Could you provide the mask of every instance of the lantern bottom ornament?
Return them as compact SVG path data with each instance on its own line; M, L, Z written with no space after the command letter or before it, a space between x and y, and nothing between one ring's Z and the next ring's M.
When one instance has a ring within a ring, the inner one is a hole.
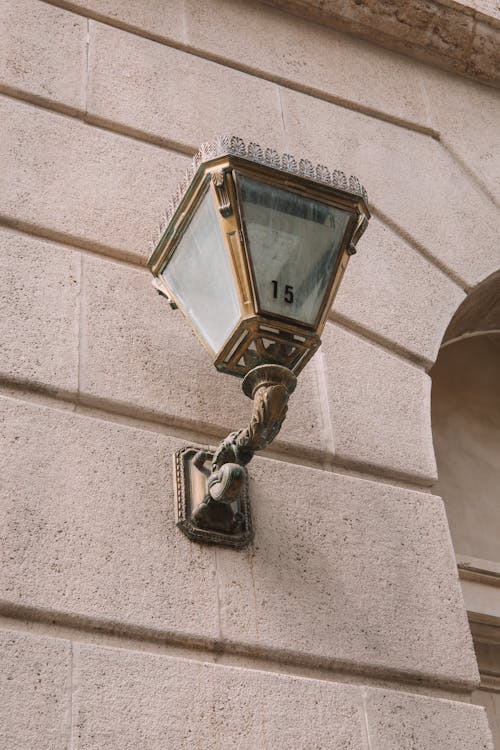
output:
M253 400L253 410L248 426L229 434L214 451L188 446L175 453L175 470L177 497L177 525L192 540L234 547L243 547L251 541L253 535L248 492L248 475L246 467L256 451L266 449L279 432L287 412L289 398L296 386L296 377L287 367L265 363L250 370L243 380L242 389L245 395Z

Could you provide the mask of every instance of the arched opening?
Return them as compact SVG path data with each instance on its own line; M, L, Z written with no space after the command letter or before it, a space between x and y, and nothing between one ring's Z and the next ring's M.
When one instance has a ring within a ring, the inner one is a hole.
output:
M474 701L486 707L496 747L500 750L500 273L496 273L475 288L457 311L447 330L436 362L432 370L432 425L439 479L432 490L443 497L447 513L481 674L481 689L474 694Z

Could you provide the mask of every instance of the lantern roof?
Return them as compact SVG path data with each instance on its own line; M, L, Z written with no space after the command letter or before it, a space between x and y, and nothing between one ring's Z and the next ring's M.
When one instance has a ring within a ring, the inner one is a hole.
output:
M280 154L277 150L270 148L264 148L254 142L246 143L241 137L233 135L219 135L213 141L202 144L193 158L176 190L169 200L165 214L151 242L151 248L153 252L162 237L166 228L177 210L188 188L195 177L205 163L226 156L233 156L245 159L282 172L301 177L325 186L358 196L368 203L367 191L356 176L352 175L348 177L342 170L329 168L321 164L314 165L309 159L297 159L294 155L287 153Z

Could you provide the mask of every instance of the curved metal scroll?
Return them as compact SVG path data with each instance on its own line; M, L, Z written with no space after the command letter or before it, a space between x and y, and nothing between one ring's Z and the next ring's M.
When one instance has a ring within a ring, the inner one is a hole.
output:
M231 534L240 533L242 520L227 507L241 496L242 489L247 480L246 467L256 451L266 448L274 439L279 432L287 413L289 397L296 387L296 376L284 366L265 364L252 369L244 378L242 387L245 395L253 399L253 408L251 418L247 427L231 433L223 440L214 453L210 473L207 480L208 494L203 503L198 506L192 517L192 522L204 529L217 529ZM206 452L200 452L195 458L194 463L201 471L206 458Z

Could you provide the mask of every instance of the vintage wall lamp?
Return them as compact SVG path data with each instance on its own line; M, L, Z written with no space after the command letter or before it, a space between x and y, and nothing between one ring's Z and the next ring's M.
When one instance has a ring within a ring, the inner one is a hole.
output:
M367 226L369 215L365 190L354 176L347 179L342 172L293 158L234 137L219 137L214 143L204 145L195 158L184 181L169 205L165 228L148 263L157 290L186 317L209 352L218 370L243 378L242 390L254 403L249 425L227 436L214 452L187 446L175 454L178 526L192 540L242 547L253 538L245 468L256 450L265 449L278 434L286 414L288 398L296 386L296 377L320 345L320 338L329 310L355 244Z

